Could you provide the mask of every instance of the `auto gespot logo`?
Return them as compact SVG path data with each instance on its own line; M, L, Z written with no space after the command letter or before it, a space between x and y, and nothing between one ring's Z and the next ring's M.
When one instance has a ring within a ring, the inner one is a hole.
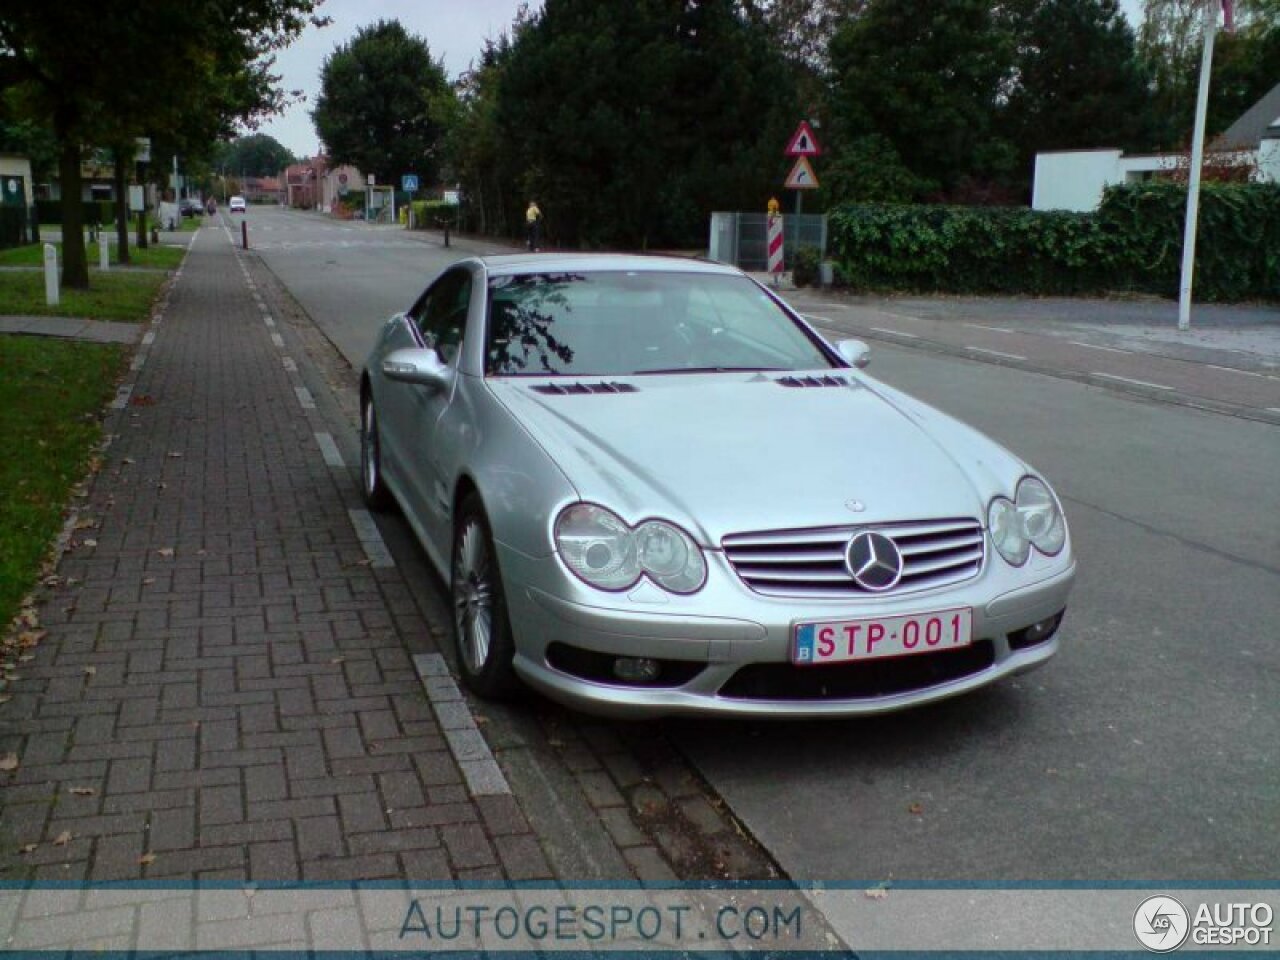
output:
M1134 932L1141 945L1154 952L1165 953L1175 950L1188 940L1197 945L1270 946L1274 916L1274 909L1267 902L1200 903L1192 916L1176 898L1164 894L1147 898L1138 906L1133 919Z

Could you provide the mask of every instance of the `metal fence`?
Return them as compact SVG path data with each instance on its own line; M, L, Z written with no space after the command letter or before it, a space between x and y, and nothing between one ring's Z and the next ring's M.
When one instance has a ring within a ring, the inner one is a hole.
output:
M746 271L762 271L767 269L767 214L752 212L713 212L711 218L709 253L710 259L735 265ZM825 214L783 215L784 265L800 246L813 246L825 257L827 242L827 218Z

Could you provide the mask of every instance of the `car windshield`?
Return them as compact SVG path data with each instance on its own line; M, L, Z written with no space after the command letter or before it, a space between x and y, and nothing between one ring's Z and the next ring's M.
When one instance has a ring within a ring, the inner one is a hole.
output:
M755 284L742 276L642 270L495 276L490 279L486 347L486 373L497 376L540 375L604 376L744 370L790 370L824 368L835 365L822 348Z

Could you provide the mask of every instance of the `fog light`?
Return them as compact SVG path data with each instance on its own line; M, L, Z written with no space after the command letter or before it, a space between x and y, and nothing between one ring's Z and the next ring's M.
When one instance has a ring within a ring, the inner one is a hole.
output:
M1055 615L1009 635L1009 643L1011 648L1017 650L1037 645L1046 641L1053 636L1060 624L1063 617L1063 611Z
M655 681L659 677L660 669L658 661L650 658L637 658L619 657L614 660L613 667L613 674L620 680L630 683L647 683Z

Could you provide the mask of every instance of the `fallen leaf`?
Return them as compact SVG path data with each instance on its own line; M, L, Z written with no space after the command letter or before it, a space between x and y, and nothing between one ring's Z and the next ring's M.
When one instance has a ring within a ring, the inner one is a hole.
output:
M166 558L172 558L175 552L173 548L165 547L167 548L161 548L156 551L159 556Z
M90 539L85 539L81 542L82 546L92 548L96 548L98 544L96 539L88 538Z
M156 854L152 853L147 853L139 858L138 863L143 866L148 866L156 861Z
M919 816L923 814L924 808L922 804L918 802L914 802L909 805L907 809L910 814Z
M29 843L19 848L19 852L23 854L27 854L32 852L38 848L38 844L34 843Z
M340 664L345 662L346 657L339 657L331 658L330 663L333 664Z
M91 677L96 675L96 666L86 666L82 669L85 675Z
M69 791L70 794L78 796L91 796L96 795L96 789L91 787L72 787Z
M126 457L122 459L122 463L126 465L132 465L136 463L135 459L130 457Z
M156 581L156 577L146 577L140 582L145 586L154 584Z
M44 629L30 630L20 632L17 637L19 646L28 648L36 645L48 635L48 631Z
M178 459L183 457L183 453L175 451L170 451L167 455L168 458L174 459Z
M27 654L19 656L18 661L21 662L29 662L34 660L34 655Z
M882 886L877 886L864 891L864 896L868 899L880 901L887 898L888 894L888 890Z
M0 695L0 706L12 700L12 695Z
M91 518L86 518L77 521L74 526L75 530L93 529L99 527L99 521Z
M16 753L11 752L0 756L0 772L11 772L17 770L19 766L19 759Z
M155 404L155 400L150 395L140 394L131 397L130 404L134 406L150 406Z
M70 831L65 830L52 840L54 846L65 846L69 844L72 839L72 835Z

